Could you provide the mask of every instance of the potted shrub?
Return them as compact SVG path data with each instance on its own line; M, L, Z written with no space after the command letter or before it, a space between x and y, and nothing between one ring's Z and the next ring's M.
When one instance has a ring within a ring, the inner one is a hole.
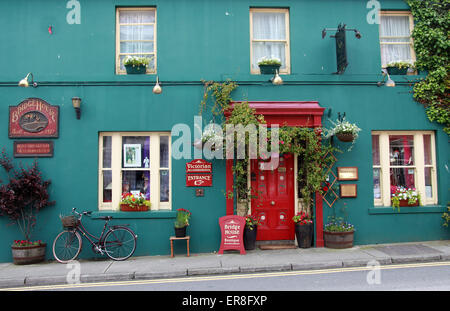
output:
M144 195L140 192L139 195L135 195L131 193L127 192L126 192L122 194L122 198L120 202L120 210L123 211L148 211L151 205L149 200L146 200Z
M393 209L398 208L400 211L400 207L411 206L418 206L420 203L420 195L416 190L415 188L410 188L406 189L405 187L399 186L392 186L391 189L391 201Z
M386 69L389 75L406 75L408 71L409 68L414 69L414 67L410 62L402 61L398 61L396 62L392 62L386 65Z
M292 219L295 224L295 230L298 246L300 248L307 248L311 247L312 243L313 231L313 222L311 218L308 214L302 211L296 214Z
M338 121L336 122L330 121L333 125L334 126L331 130L327 130L326 129L327 133L324 137L328 138L334 135L341 141L344 142L352 142L352 146L348 150L349 152L352 148L354 143L358 137L361 130L356 124L346 121L344 116L344 118L336 120Z
M281 67L281 60L275 57L270 58L264 57L259 60L258 61L258 65L260 69L260 73L263 74L271 74L271 75L276 73L279 72L279 68Z
M50 180L43 180L36 159L31 166L26 168L21 165L19 169L15 169L11 160L3 149L0 159L0 164L6 172L9 179L9 183L0 185L0 215L8 217L13 223L17 224L25 239L14 241L11 247L13 260L14 264L29 264L43 261L45 257L46 243L42 243L40 240L35 242L31 240L33 230L36 224L38 212L44 208L55 204L55 202L49 200L48 186L50 185Z
M353 225L343 220L343 218L337 218L333 216L328 218L328 223L324 227L324 239L325 247L337 249L349 248L353 247L354 235L355 230Z
M251 215L247 215L246 218L246 223L245 225L243 238L244 240L244 248L247 250L251 250L255 249L256 246L257 228L260 224L256 217Z
M145 57L127 56L124 60L123 64L126 69L127 74L145 74L148 66L149 66L150 59Z
M189 227L189 220L191 215L191 211L181 208L177 210L177 214L175 223L174 227L175 231L175 236L178 237L185 237L186 235L186 230L188 225Z

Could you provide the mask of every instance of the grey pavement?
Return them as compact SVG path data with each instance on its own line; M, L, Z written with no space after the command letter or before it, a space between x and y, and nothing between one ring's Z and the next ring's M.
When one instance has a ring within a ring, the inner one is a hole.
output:
M80 268L80 283L138 280L224 274L308 270L365 266L374 259L382 265L437 261L450 261L450 240L422 242L367 245L355 246L348 249L313 248L304 249L262 250L258 248L241 255L236 251L226 251L222 256L215 253L205 253L195 254L191 252L190 257L182 253L176 253L174 257L166 256L156 256L134 257L122 262L107 260L79 260ZM15 265L11 263L0 263L0 288L9 288L27 286L66 284L68 277L73 276L74 266L69 264L61 264L55 261L47 261L42 263L29 265Z

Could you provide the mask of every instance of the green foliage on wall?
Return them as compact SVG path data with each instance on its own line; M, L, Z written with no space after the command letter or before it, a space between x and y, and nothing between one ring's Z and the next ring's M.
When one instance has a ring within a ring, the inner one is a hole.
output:
M414 85L414 96L415 100L423 104L426 108L426 113L430 121L435 121L444 125L444 131L450 135L450 108L449 99L450 77L449 73L450 45L449 35L450 25L450 0L405 0L410 5L415 24L412 36L414 40L414 47L416 54L416 68L428 70L428 74L426 78Z

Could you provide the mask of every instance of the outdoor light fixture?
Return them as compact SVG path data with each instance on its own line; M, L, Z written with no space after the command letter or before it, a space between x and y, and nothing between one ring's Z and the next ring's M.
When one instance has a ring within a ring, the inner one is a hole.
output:
M278 71L277 69L274 76L271 80L272 84L276 85L280 85L283 84L283 81L281 77L279 76Z
M362 38L361 37L361 33L356 29L346 29L344 24L344 27L342 28L324 28L322 31L322 38L325 38L327 31L337 31L341 30L350 31L354 31L355 33L355 37L358 39ZM333 37L335 36L330 36Z
M385 86L390 87L395 87L395 82L392 80L387 72L387 71L382 70L383 77L382 81L378 82L377 81L377 86L379 86L379 87L384 84ZM386 77L387 75L387 80L385 83L384 81Z
M81 98L77 97L73 97L72 99L72 103L76 113L76 118L79 119L80 119L81 113Z
M21 80L20 81L18 84L20 87L29 87L29 84L28 79L31 74L31 82L33 87L36 88L38 83L34 82L34 78L32 73L31 72L27 74L26 77Z
M162 93L162 89L160 85L159 84L159 80L157 75L157 78L156 83L153 89L153 93L156 94L160 94Z

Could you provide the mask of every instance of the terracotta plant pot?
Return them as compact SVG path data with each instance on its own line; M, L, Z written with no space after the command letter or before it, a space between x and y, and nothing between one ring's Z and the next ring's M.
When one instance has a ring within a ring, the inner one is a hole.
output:
M245 250L254 250L256 246L257 226L254 226L253 229L251 229L246 226L245 225L243 238L244 242L244 246Z
M120 204L120 210L122 211L131 212L144 211L148 211L149 209L149 207L147 205L131 206L127 204Z
M402 207L414 206L418 206L419 205L419 201L417 199L416 203L412 204L408 204L408 200L406 199L404 200L399 200L399 206Z
M298 246L300 248L310 248L312 244L313 230L313 224L308 224L300 225L296 224L295 227L295 232L297 240Z
M23 247L11 246L12 251L13 263L17 265L21 265L37 263L44 261L45 257L46 247L46 243L35 246L29 246Z
M329 232L325 231L323 232L324 238L325 247L329 248L338 249L350 248L353 247L354 235L354 231L344 232Z

